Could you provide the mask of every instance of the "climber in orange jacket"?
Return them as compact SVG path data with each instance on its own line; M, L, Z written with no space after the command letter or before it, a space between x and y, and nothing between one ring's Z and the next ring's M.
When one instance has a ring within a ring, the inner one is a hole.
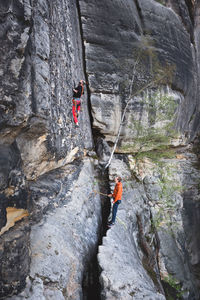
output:
M72 112L75 124L78 125L78 115L80 111L81 107L81 101L80 99L81 97L84 93L84 83L86 83L82 80L81 79L77 87L73 89L73 98L72 103L73 101Z
M116 184L114 189L113 194L108 194L108 197L112 197L114 198L113 203L112 214L112 218L108 225L111 226L115 224L116 215L117 215L118 206L121 202L123 189L121 180L122 182L121 176L120 178L119 176L115 178L115 182Z

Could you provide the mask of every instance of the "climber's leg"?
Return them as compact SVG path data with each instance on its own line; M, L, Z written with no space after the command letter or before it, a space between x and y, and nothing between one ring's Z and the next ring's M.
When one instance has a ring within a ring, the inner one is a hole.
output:
M77 115L78 117L81 107L81 101L77 101Z
M76 106L76 102L73 98L73 101L72 112L75 124L77 124L78 120L77 117L77 107L76 109L77 104Z

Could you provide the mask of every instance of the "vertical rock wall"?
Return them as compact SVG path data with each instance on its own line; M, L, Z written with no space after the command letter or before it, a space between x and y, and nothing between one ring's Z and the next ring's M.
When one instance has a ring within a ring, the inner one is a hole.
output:
M175 284L184 299L199 299L198 285L198 255L194 255L192 248L198 249L198 238L189 233L190 224L194 229L198 223L198 201L199 195L198 186L199 170L192 165L198 162L198 158L184 147L174 160L165 161L166 167L166 191L162 184L163 175L160 169L152 171L152 167L147 158L153 156L159 165L159 155L164 156L170 154L146 152L172 145L181 147L198 136L199 126L199 60L198 25L199 1L163 1L144 0L132 1L92 1L80 0L81 15L86 58L86 65L91 91L90 95L93 118L93 125L101 142L98 148L102 160L105 159L105 150L114 143L124 108L127 102L131 98L125 117L116 152L133 154L133 160L138 157L144 165L137 175L142 184L134 189L136 184L134 177L137 167L130 168L133 173L124 170L121 162L111 164L110 170L111 178L121 174L125 181L124 203L121 208L116 226L109 231L99 251L99 261L101 268L102 299L163 299L163 297L179 297L171 286ZM169 72L168 65L174 68L164 83L150 84L162 68L164 72ZM182 192L174 194L174 199L168 200L173 180L179 185ZM151 236L151 222L157 224L159 218L161 223L158 227L157 233ZM162 98L166 101L171 101L169 107L163 105ZM153 171L153 178L148 178L147 173ZM170 114L166 111L170 106L174 107ZM124 155L121 161L125 162L129 159ZM169 171L174 164L178 170ZM129 92L133 82L133 94ZM169 134L171 125L175 131ZM152 268L152 255L155 260ZM141 215L141 222L136 218ZM194 220L191 225L191 214ZM146 280L146 275L152 279ZM169 140L164 139L169 135Z
M196 48L197 63L198 69L198 81L200 77L200 64L199 66L200 58L199 40L200 38L200 5L199 1L196 1L194 12L194 33ZM194 127L199 129L199 121L198 123L199 117L199 110L200 112L199 105L199 100L197 103L197 108L196 113L194 119ZM198 86L198 94L199 92L199 84Z
M109 169L110 180L121 173L124 183L124 194L116 225L108 233L99 249L98 259L101 270L102 299L164 299L168 297L178 297L179 291L183 299L197 300L199 296L199 241L196 237L199 220L199 169L193 165L198 163L198 138L196 142L197 158L190 148L180 148L173 158L157 160L149 158L152 149L170 145L182 147L199 135L199 1L145 0L110 1L82 0L77 1L67 0L3 0L0 4L0 35L1 43L0 78L0 230L9 222L8 207L30 214L0 236L1 244L0 299L10 296L12 300L23 299L83 299L82 287L85 273L95 252L100 232L101 218L100 198L94 192L102 182L102 178L94 171L97 165L96 154L89 151L93 146L93 139L102 164L106 161L118 131L123 110L130 99L116 152L124 154L114 159ZM85 91L80 118L80 128L74 128L71 112L72 87L85 75L89 82L89 89ZM169 200L169 194L174 181L180 186ZM166 81L155 81L156 75L162 76L165 71L169 75ZM91 108L93 132L92 136L88 104ZM137 150L139 155L148 150L142 157L135 158ZM162 139L169 134L171 139ZM164 164L163 172L160 167L160 163ZM149 143L149 135L154 142ZM172 288L173 283L178 291ZM167 104L163 105L162 98Z
M152 160L146 157L139 159L135 167L135 159L131 156L114 158L111 164L109 173L111 182L117 174L124 179L123 186L123 200L119 207L115 226L110 229L99 248L98 260L102 271L100 278L102 289L102 299L167 299L171 297L175 299L199 299L199 259L198 255L199 243L198 235L195 228L199 227L199 184L200 174L196 165L198 161L196 156L190 152L186 151L182 154L178 153L171 159Z
M93 159L84 159L82 162L69 164L61 169L54 170L46 174L33 184L31 188L35 197L35 203L36 207L33 211L33 218L37 218L31 228L30 241L31 258L29 275L26 279L26 287L24 291L17 296L10 297L12 300L25 299L37 300L38 299L56 299L60 300L69 299L83 299L82 283L85 270L91 259L95 254L99 236L101 220L101 204L99 196L94 194L93 190L98 188L95 184L95 178L94 163Z
M25 286L25 281L29 271L31 250L33 254L32 230L30 242L30 224L39 222L49 210L58 205L54 201L58 202L62 200L62 183L56 185L55 178L50 180L48 176L43 187L42 174L46 174L50 171L63 166L84 155L87 150L93 147L90 120L88 112L87 90L85 90L80 121L80 128L75 129L72 118L72 89L80 79L84 79L82 44L77 7L75 1L21 0L9 0L0 2L1 59L0 66L0 177L0 224L2 228L10 222L10 217L7 213L7 207L13 207L28 210L30 215L1 236L1 251L0 294L1 298L21 291ZM98 220L96 226L100 223L100 213L96 212ZM90 231L94 233L96 229L95 225ZM62 175L58 171L57 176L58 180ZM44 236L40 236L42 246ZM49 197L53 194L52 203ZM41 191L45 189L45 196ZM35 239L39 236L37 231Z
M177 143L183 144L188 137L194 137L196 129L194 123L195 113L198 99L197 56L198 45L194 41L194 25L185 1L171 2L165 5L153 0L147 1L143 0L122 2L124 1L107 2L89 1L81 0L80 2L84 40L85 40L86 64L91 92L91 106L94 121L93 125L105 138L109 142L113 142L119 127L119 122L114 121L120 119L124 108L128 100L132 98L128 107L120 137L121 142L118 146L120 152L131 152L130 147L137 151L140 145L137 146L137 140L140 136L144 137L150 126L162 135L165 131L166 124L173 121L177 134L173 136ZM163 93L174 101L174 109L173 114L167 113L167 106L163 116L163 105L159 105L159 96L154 93L160 90L163 96ZM153 83L160 73L160 68L169 73L167 79L163 82ZM151 109L154 104L156 115L151 115ZM133 91L130 95L130 87L133 79ZM138 130L139 125L142 129Z

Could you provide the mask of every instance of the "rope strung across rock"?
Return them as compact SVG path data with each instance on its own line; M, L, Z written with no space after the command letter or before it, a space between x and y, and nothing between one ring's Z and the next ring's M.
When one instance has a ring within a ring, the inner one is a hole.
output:
M105 194L95 190L93 190L94 195L95 194L99 194L104 196L108 196L108 194Z
M93 196L96 196L98 194L105 196L109 196L108 195L100 192L96 190L92 190L92 191L89 195L87 199L87 200L91 200L89 199Z

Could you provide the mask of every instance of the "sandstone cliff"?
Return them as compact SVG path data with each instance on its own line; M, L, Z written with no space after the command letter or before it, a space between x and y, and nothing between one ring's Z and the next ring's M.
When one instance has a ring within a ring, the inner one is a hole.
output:
M0 3L1 52L0 73L1 80L0 121L0 214L1 244L0 299L88 299L182 299L199 299L200 241L198 237L199 219L199 140L200 32L200 0L114 0L76 0L7 0ZM116 175L122 175L124 188L123 201L119 210L116 225L105 233L105 226L109 212L109 200L98 192L107 193L113 189L113 180ZM72 89L79 79L89 81L83 97L79 128L74 127L71 110ZM108 170L102 172L115 142L124 108L126 112L115 153Z

